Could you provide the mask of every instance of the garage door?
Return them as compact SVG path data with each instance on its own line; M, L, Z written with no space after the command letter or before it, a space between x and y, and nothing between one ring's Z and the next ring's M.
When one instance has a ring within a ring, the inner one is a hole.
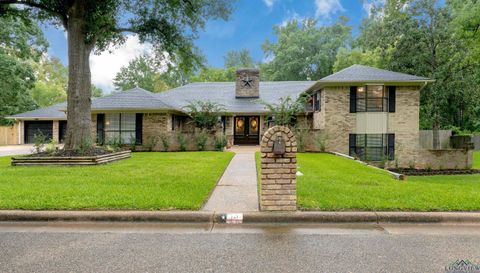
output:
M52 138L53 132L53 122L51 121L25 121L25 143L34 143L34 139L35 135L39 134L40 132L47 137L48 141Z

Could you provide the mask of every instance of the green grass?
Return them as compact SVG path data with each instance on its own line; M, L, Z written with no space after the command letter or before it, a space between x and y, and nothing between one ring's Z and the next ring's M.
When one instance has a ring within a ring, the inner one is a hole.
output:
M394 180L387 172L363 165L348 159L328 154L314 153L298 153L298 168L304 175L297 178L297 194L299 208L306 210L395 210L418 211L467 211L480 210L480 175L433 176L423 177L408 177L407 181Z
M234 154L227 152L180 152L178 153L133 153L132 158L106 165L82 167L10 167L10 157L0 157L0 209L148 209L200 209Z
M480 169L480 151L476 151L475 153L474 151L474 155L473 168L476 169Z

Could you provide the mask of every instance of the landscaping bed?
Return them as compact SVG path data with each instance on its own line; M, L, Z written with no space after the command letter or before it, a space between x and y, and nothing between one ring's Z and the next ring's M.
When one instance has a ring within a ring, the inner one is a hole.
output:
M10 165L11 157L0 157L0 209L31 209L35 210L50 209L130 209L153 210L171 210L175 209L190 210L196 210L200 209L219 179L233 156L231 152L182 152L168 153L153 152L149 153L132 153L129 160L119 161L106 165L70 167L60 166L32 166L28 167L18 166L14 167Z
M464 169L460 170L456 169L431 170L412 169L408 168L406 169L388 169L391 171L397 173L403 174L409 176L422 176L443 175L463 175L480 174L480 170L478 169Z
M36 154L26 156L12 157L11 162L12 166L53 166L57 165L70 166L77 166L96 165L103 164L124 159L131 157L131 151L108 152L102 149L98 149L97 155L93 155L88 156L82 155L77 155L75 152L71 153L67 151L62 154L50 154L46 153ZM95 152L90 153L95 154Z

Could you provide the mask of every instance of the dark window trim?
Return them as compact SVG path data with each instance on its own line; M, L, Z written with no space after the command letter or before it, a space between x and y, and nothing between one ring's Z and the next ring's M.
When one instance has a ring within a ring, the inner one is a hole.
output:
M118 132L121 138L121 134L124 133L128 133L128 132L136 136L136 128L132 130L122 130L122 113L109 113L110 115L117 114L119 115L119 126L118 130L116 129L108 129L110 130L104 129L104 136L105 138L105 133L116 133ZM135 138L135 144L137 140ZM135 122L136 123L136 119ZM136 126L136 124L134 125ZM105 129L105 126L104 127Z
M355 156L365 161L381 161L384 159L368 159L368 148L374 148L383 150L383 157L391 161L395 159L395 134L349 134L349 156ZM368 135L381 135L382 142L381 146L367 146L368 140ZM358 143L357 136L363 136L363 143Z
M372 85L356 86L355 89L355 93L357 93L358 93L358 87L364 87L365 89L365 96L364 98L360 98L359 99L358 94L355 95L355 108L356 112L389 112L389 103L390 105L389 96L389 89L384 88L387 86L378 84L379 85ZM369 98L368 94L369 94L368 86L381 86L383 87L382 92L382 97L375 97ZM381 101L381 109L369 109L369 102L373 102L371 101ZM358 106L358 101L365 101L364 108L365 109L360 109Z

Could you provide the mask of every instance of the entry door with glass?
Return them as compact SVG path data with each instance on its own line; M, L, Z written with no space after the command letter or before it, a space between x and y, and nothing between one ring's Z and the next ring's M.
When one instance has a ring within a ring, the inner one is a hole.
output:
M234 119L234 144L242 144L259 145L259 127L260 125L259 120L259 116L236 116Z

